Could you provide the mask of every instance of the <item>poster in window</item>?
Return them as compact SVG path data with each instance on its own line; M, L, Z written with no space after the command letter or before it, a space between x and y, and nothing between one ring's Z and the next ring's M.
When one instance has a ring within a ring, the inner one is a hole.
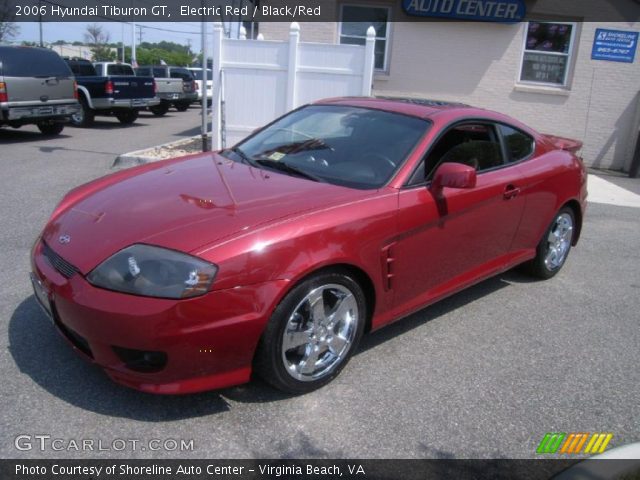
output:
M567 57L562 55L550 55L541 53L525 52L524 55L521 80L526 81L556 84L560 85L564 84L566 68L567 68Z

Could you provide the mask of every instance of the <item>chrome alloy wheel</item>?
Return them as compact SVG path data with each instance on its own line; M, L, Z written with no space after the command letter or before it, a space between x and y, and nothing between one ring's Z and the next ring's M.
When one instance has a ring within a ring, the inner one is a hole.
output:
M290 376L299 381L312 381L320 379L331 373L347 356L351 345L356 335L359 318L358 304L354 295L347 287L337 284L327 284L314 289L306 295L293 311L286 324L282 339L282 358L286 370Z
M551 271L556 270L562 266L570 248L573 234L573 218L567 213L561 213L556 219L547 239L548 243L547 248L547 252L544 261L546 268Z

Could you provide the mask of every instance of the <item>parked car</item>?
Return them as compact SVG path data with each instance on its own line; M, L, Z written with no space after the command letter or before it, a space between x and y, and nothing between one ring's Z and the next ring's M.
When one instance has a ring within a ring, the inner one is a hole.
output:
M363 333L381 327L493 275L522 264L534 275L548 280L559 272L580 235L586 204L586 170L576 152L581 142L544 135L505 115L462 105L406 99L341 98L325 100L297 109L256 132L232 148L163 161L121 171L72 190L56 208L31 253L35 294L68 342L102 368L118 383L152 393L177 394L219 388L249 381L253 372L281 390L299 393L319 388L337 375L354 352Z
M193 75L195 79L198 96L198 101L201 101L202 97L202 82L204 77L202 68L194 67L189 67L188 69ZM213 83L212 76L213 74L211 69L207 69L207 75L208 77L206 87L207 103L211 105Z
M171 94L169 98L164 98L159 106L152 112L157 115L164 115L171 105L179 111L186 111L193 102L197 100L198 96L195 80L191 72L187 69L183 67L179 67L163 65L157 65L155 66L141 66L136 69L137 75L151 76L155 78L157 83L160 85L171 80L180 79L182 82L182 93L177 99L175 96L176 92L173 87L166 87L166 91Z
M155 80L157 88L157 95L160 100L159 104L148 109L156 116L162 116L166 114L171 106L178 108L183 108L183 104L187 101L190 101L190 95L186 91L185 84L182 78L177 77L173 78L169 77L164 77L167 73L165 67L148 67L144 66L136 69L136 74L140 76L152 76Z
M96 115L114 115L123 124L130 124L135 122L138 117L139 110L159 104L159 100L155 94L156 89L154 79L150 77L136 77L127 65L119 65L111 62L94 64L84 59L73 58L65 60L77 78L79 99L81 107L80 111L71 117L71 121L75 126L88 127L92 125ZM118 71L127 73L110 73L110 71Z
M76 86L72 73L63 60L53 51L41 48L0 46L0 127L6 125L15 128L34 123L43 134L56 135L63 131L65 122L79 110Z

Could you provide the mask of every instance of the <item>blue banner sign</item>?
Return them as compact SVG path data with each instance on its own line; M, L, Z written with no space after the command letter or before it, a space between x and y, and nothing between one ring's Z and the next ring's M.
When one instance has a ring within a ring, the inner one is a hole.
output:
M515 23L523 20L526 13L526 8L524 0L403 0L403 8L406 14L412 16L438 17L472 21L481 21L507 23Z
M638 42L639 32L635 32L605 29L597 28L595 34L591 58L594 60L602 60L629 63L633 63Z

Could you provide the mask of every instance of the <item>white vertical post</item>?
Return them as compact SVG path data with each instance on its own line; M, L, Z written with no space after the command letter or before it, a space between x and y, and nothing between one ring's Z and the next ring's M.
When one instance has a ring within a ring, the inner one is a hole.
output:
M375 42L376 32L373 26L370 26L367 30L366 34L365 55L363 76L362 89L362 96L371 96L373 78L373 73L375 62Z
M217 150L221 148L221 104L222 60L223 38L224 32L222 22L213 22L212 75L213 84L212 87L212 103L211 107L212 123L212 150Z
M208 139L208 123L207 104L208 58L208 53L207 22L203 20L201 23L202 49L202 53L203 59L202 63L201 100L201 108L202 122L201 126L202 148L203 152L210 151Z
M296 22L292 22L290 27L289 38L288 74L287 85L286 107L286 111L292 110L296 105L296 82L298 58L298 50L300 35L300 25Z
M243 26L241 26L239 32L239 39L242 40L246 40L247 38L247 31L245 27Z
M132 42L131 63L132 65L135 69L138 65L137 66L136 47L136 23L132 21Z

